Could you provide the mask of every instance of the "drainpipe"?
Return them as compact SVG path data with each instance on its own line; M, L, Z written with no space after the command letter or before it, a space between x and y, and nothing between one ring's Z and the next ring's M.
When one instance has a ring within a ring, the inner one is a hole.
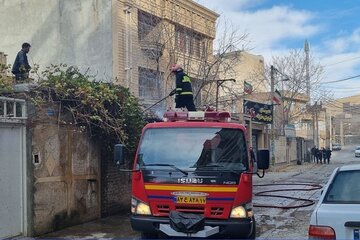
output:
M126 84L129 89L130 89L131 77L131 60L132 56L131 37L131 28L130 24L131 18L131 8L130 6L126 6L124 9L125 17L125 64L126 80Z

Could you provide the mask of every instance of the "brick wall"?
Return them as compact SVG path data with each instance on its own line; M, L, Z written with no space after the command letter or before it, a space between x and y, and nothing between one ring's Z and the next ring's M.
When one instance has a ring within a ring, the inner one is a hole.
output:
M108 153L102 153L101 172L101 216L104 217L120 213L130 213L131 184L131 173L121 172L119 170L113 161L113 157Z

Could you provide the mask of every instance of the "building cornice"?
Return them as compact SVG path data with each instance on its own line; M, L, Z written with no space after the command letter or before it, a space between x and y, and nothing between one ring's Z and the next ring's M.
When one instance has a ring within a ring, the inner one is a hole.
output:
M214 21L218 20L217 19L220 15L217 13L197 3L192 0L170 0L170 1L178 4L180 1L182 5L190 10L195 12L199 14L199 15L203 15L209 18L210 20Z

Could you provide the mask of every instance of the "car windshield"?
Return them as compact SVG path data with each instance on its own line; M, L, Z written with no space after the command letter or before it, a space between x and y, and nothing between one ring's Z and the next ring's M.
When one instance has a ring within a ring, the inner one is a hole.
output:
M360 150L360 147L357 147L356 150Z
M324 199L324 203L360 203L360 171L354 171L340 171L335 177L328 190Z
M150 164L170 164L179 168L188 170L189 171L197 169L212 170L247 170L248 160L245 138L243 132L238 129L216 128L162 128L160 129L147 129L144 134L140 147L137 159L137 167L144 168L155 168Z

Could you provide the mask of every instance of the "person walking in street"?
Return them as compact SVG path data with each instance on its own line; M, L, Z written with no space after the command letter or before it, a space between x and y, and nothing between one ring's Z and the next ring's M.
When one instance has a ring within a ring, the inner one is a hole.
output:
M322 164L323 154L323 149L321 149L323 148L319 149L318 154L318 156L320 164Z
M323 147L322 150L323 159L323 163L326 164L327 158L327 152L326 148Z
M315 164L316 158L316 146L313 146L311 149L311 156L312 162L314 162Z
M18 80L23 80L28 78L31 67L29 64L27 57L28 52L29 53L31 45L30 44L25 42L25 43L22 44L22 48L18 53L16 57L12 68L12 72L15 76L15 79Z
M191 81L189 77L183 70L180 65L176 64L173 64L170 69L172 73L176 76L176 89L173 90L169 95L171 96L175 94L177 94L175 96L176 108L181 108L186 107L188 111L196 111L196 110L193 99L193 93L192 88Z
M330 163L330 159L332 154L332 149L331 151L329 147L327 147L326 151L326 155L327 163L329 164Z
M315 148L314 153L316 160L317 165L319 162L319 150L316 146Z

